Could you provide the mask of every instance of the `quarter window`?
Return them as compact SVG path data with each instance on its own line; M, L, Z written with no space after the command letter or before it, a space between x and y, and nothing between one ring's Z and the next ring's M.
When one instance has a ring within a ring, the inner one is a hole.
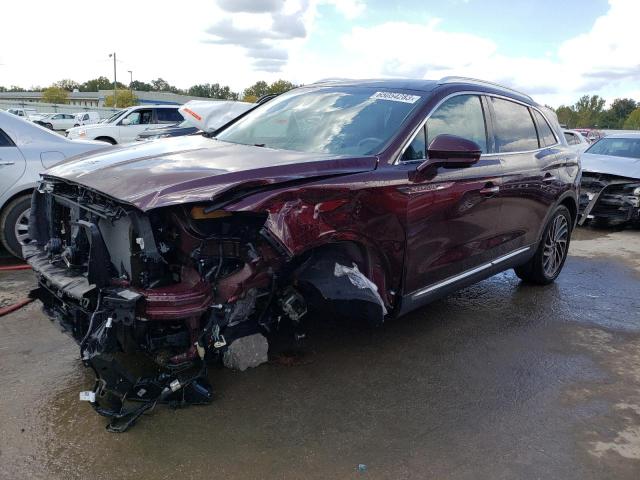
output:
M0 147L10 147L15 146L13 142L10 138L4 131L0 130Z
M426 123L427 146L437 135L446 134L455 135L473 141L479 145L483 153L487 153L487 142L485 120L482 105L479 97L475 95L458 95L447 100L434 111Z
M537 133L534 123L528 108L520 104L506 100L492 97L491 100L493 105L495 116L495 131L496 151L503 153L525 151L533 150L539 148Z
M569 145L575 145L580 143L576 135L572 133L566 132L564 132L564 135Z
M401 160L406 161L425 159L426 157L426 143L425 128L423 127L412 142L405 150L402 156Z
M546 120L542 114L536 110L532 110L538 126L538 133L541 145L548 147L556 144L557 140L551 128Z

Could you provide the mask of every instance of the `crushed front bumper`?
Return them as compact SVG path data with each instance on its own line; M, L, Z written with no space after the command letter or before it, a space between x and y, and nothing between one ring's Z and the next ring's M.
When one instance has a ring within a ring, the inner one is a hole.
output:
M613 225L640 221L640 180L590 172L583 172L579 205L580 218L579 225L585 224L587 220L593 219L606 222Z

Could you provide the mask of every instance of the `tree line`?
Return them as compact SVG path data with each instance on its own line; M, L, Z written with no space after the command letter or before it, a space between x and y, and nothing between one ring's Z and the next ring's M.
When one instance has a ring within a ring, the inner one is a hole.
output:
M264 95L282 93L298 86L286 80L278 80L270 84L264 81L259 81L240 92L233 91L231 87L217 83L206 83L193 85L186 89L181 89L170 84L160 77L149 82L135 80L128 85L118 82L116 86L118 107L124 107L135 105L137 100L130 91L166 92L184 95L223 100L240 100L248 102L254 102ZM8 88L0 85L0 92L15 92L38 91L43 93L43 101L48 103L61 104L68 103L68 94L76 90L83 92L97 92L101 90L112 90L115 84L106 77L100 75L99 77L80 83L70 79L64 79L54 83L48 87L33 86L29 90L13 85ZM114 106L113 94L105 98L105 106Z
M628 129L635 130L640 129L640 103L630 98L618 98L612 101L609 108L605 108L606 100L598 95L584 95L573 105L563 105L555 110L560 123L565 125L570 128Z

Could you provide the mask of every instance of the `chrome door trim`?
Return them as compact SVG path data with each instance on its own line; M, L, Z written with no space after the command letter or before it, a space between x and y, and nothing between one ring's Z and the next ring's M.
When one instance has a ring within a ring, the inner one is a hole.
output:
M428 286L416 291L411 294L411 299L415 300L424 295L448 285L485 270L531 249L531 245L526 247L523 247L497 258L485 264L466 271L460 274L448 278L440 282Z

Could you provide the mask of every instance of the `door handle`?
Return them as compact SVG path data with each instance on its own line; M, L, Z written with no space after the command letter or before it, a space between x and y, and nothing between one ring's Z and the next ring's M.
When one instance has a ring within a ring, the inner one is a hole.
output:
M497 194L500 190L500 187L489 182L489 183L485 184L485 187L480 190L480 194L490 196Z
M553 182L557 180L557 177L549 173L548 173L543 177L542 181L548 183Z
M16 162L10 161L1 161L1 158L0 161L0 166L8 166L16 164L14 163Z

